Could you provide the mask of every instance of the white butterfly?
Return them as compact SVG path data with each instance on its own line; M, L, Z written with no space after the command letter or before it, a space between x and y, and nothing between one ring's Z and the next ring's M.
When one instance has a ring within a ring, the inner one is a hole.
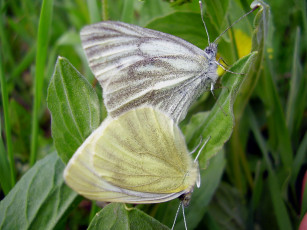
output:
M197 98L201 94L208 89L213 90L218 77L216 71L219 64L216 60L217 46L216 42L210 43L208 35L208 42L209 46L203 50L180 38L161 32L121 22L113 21L106 21L84 27L81 31L81 36L82 44L88 59L90 67L103 89L103 96L105 105L110 116L115 117L130 109L143 105L149 105L154 106L167 114L177 123L184 119L189 107ZM256 9L254 9L240 18L235 23ZM208 32L205 25L207 36Z
M181 121L185 116L190 105L200 94L214 85L218 77L216 73L217 67L216 56L217 48L216 44L211 43L204 51L184 40L174 36L164 33L121 22L107 21L87 26L81 30L81 35L82 43L88 59L91 68L95 76L102 86L105 105L109 114L114 117L132 108L142 105L150 105L155 106L173 118L175 122Z

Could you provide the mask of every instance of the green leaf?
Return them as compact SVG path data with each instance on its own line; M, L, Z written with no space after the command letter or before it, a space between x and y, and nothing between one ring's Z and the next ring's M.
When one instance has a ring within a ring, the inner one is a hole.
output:
M214 25L215 29L220 33L221 32L220 29L223 28L225 29L226 13L228 9L229 4L229 0L224 0L222 1L205 1L205 5L206 9L205 13L209 15L210 20L210 24ZM207 21L206 25L209 24Z
M41 102L45 100L45 97L43 97L43 86L45 74L44 73L46 64L48 43L49 41L49 33L51 26L53 10L53 0L43 0L42 3L37 39L36 61L35 65L34 92L34 101L32 111L32 119L31 142L30 165L33 165L36 161L38 141L38 137L39 111L41 106Z
M6 141L6 152L4 148L3 147L1 155L2 154L3 156L7 151L8 161L6 162L2 162L2 164L9 163L4 167L8 166L10 169L10 173L6 174L7 178L10 178L10 183L6 183L6 186L9 186L9 190L10 189L15 185L16 181L16 174L15 169L14 156L12 148L12 142L11 123L9 113L9 104L8 95L7 84L4 72L4 64L3 62L1 52L0 54L0 77L2 106L4 116L4 120Z
M141 9L140 9L138 21L141 27L142 26L146 25L152 18L162 17L161 16L173 11L172 9L168 3L164 1L144 1Z
M199 47L203 48L207 45L206 34L201 18L200 13L184 12L176 12L167 16L156 19L149 23L146 27L152 29L168 33L181 38Z
M56 153L53 153L38 162L25 174L4 199L0 202L0 229L17 229L21 230L26 229L53 229L75 199L78 195L65 185L62 174L65 166Z
M242 82L245 80L245 76L237 75L231 75L228 71L224 76L222 80L222 84L224 87L217 101L207 117L200 123L195 127L193 135L191 135L191 143L189 143L189 147L198 145L199 138L201 135L204 139L211 138L204 149L204 154L200 154L199 161L201 167L206 167L208 160L218 152L222 148L224 144L230 137L234 125L233 110L233 104L235 100ZM241 59L232 66L231 71L241 73L248 72L248 70L257 56L255 52Z
M49 110L50 110L52 117L52 134L55 146L59 155L65 163L68 161L76 150L81 145L88 135L98 127L100 123L100 106L98 98L93 88L81 74L69 63L67 59L60 57L57 62L54 74L49 84L47 101Z
M13 187L11 183L10 168L9 162L7 156L7 152L6 154L5 147L3 141L2 134L1 136L2 131L1 124L0 122L0 184L3 191L5 195L7 195L12 187Z
M136 1L132 0L127 0L123 2L123 7L121 17L121 21L129 23L131 23L133 19L134 7L134 2Z
M168 228L164 225L160 223L156 220L138 209L132 208L128 208L123 204L115 203L111 203L102 209L94 218L87 230L107 230L111 229L126 230L124 229L131 230L138 230L146 229L150 230L150 229L154 230L163 229L167 230Z

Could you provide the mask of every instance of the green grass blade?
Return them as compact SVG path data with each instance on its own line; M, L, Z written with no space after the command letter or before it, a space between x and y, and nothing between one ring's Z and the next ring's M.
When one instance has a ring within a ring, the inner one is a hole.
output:
M299 171L304 163L306 162L307 144L307 132L305 132L305 134L301 142L300 143L299 147L295 156L293 163L293 168L292 166L293 173L292 180L294 184L296 180L298 175Z
M103 18L103 21L105 21L109 19L108 6L108 0L102 0L102 4L103 16L102 14Z
M4 68L2 60L2 56L0 53L0 73L1 91L3 108L4 116L5 128L7 151L9 163L10 173L9 178L10 176L10 182L11 188L14 186L16 181L15 168L14 158L12 148L12 143L11 130L9 112L9 107L8 96L6 80L4 74Z
M134 0L127 0L123 2L123 7L121 21L125 22L130 23L133 21L134 7Z
M93 23L95 23L101 21L101 16L99 11L100 7L97 3L97 1L93 0L87 0L87 4L89 12L90 20L91 25Z
M5 55L6 60L10 66L10 67L14 66L15 62L12 52L9 40L8 39L7 31L4 27L5 19L4 15L2 11L2 8L0 8L0 21L1 19L0 26L0 34L1 48L1 52L4 56ZM0 2L0 7L1 7L3 3Z
M0 183L2 190L5 195L7 195L13 186L12 187L11 180L10 165L7 157L5 147L3 142L1 132L2 134L1 126L1 122L0 124Z
M270 193L274 210L278 225L281 230L291 230L292 228L291 222L287 211L286 206L282 198L282 195L280 187L277 176L274 170L273 169L269 156L269 152L264 139L261 134L259 130L259 126L253 112L250 107L247 107L247 111L251 128L264 158L269 174L268 181Z
M34 102L33 107L32 114L31 146L30 161L30 165L34 164L36 160L37 151L38 133L38 119L39 119L38 115L41 103L43 86L44 78L44 69L47 56L47 52L49 37L49 31L51 27L52 14L53 10L53 0L44 0L42 4L41 12L40 16L37 41L36 65L35 69L34 94Z
M296 33L293 56L292 67L290 87L290 91L288 95L287 107L286 116L287 126L290 134L294 139L298 139L297 134L300 128L302 120L307 97L306 82L307 84L307 74L303 75L302 67L300 61L301 39L301 32L300 28L297 28Z

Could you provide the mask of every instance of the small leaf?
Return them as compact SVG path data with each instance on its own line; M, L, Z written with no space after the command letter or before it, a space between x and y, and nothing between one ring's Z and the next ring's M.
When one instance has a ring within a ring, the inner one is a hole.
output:
M211 138L204 149L204 154L200 154L199 161L201 167L205 168L210 158L216 154L223 146L224 144L229 138L232 132L234 124L233 111L233 104L236 98L239 89L241 85L245 78L245 76L233 75L227 72L223 78L222 84L224 87L215 105L206 118L193 129L194 134L189 134L191 141L189 144L190 149L191 149L198 144L199 138L201 135L204 139ZM256 56L258 55L254 52L235 63L231 69L231 71L236 72L243 73L247 71L253 62Z
M65 163L68 161L76 150L81 145L88 135L98 127L100 123L100 106L98 97L92 87L84 77L71 65L67 59L60 57L57 62L54 74L50 82L48 89L48 97L47 95L48 107L52 116L52 134L55 146L59 155Z
M138 230L147 229L145 230L156 229L167 230L168 228L164 225L163 225L153 218L138 209L132 208L127 208L124 204L116 203L111 203L102 209L94 218L90 224L88 230L107 230L111 229L124 230Z
M65 185L62 175L64 169L64 165L60 158L54 153L37 162L19 181L5 198L0 202L0 229L17 229L21 230L26 229L53 229L66 211L70 206L77 196L77 194Z

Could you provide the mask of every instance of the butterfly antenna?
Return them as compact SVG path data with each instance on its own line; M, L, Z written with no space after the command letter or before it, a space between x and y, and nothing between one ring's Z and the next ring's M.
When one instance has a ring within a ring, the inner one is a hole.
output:
M194 162L196 162L198 160L199 156L203 149L211 138L211 136L208 137L210 138L208 138L200 149L195 159L194 158Z
M207 34L208 42L208 46L210 44L210 40L208 31L204 20L203 11L202 2L203 1L199 0L200 9L201 13L201 18L205 28Z
M229 26L230 27L226 28L227 29L223 31L225 32L223 32L215 39L213 43L217 43L215 42L224 34L232 27L241 20L248 15L257 9L260 5L261 4L256 4L258 5L254 6L252 10L243 15Z
M184 207L183 203L181 201L182 206L181 204L182 208L183 216L185 228L185 230L189 230L187 228L186 220L185 216Z
M196 147L189 153L192 154L195 152L196 152L196 151L199 147L203 140L201 135L200 137L200 141Z
M171 230L173 230L175 225L176 221L180 208L182 204L182 201L181 201L177 210L173 224Z

